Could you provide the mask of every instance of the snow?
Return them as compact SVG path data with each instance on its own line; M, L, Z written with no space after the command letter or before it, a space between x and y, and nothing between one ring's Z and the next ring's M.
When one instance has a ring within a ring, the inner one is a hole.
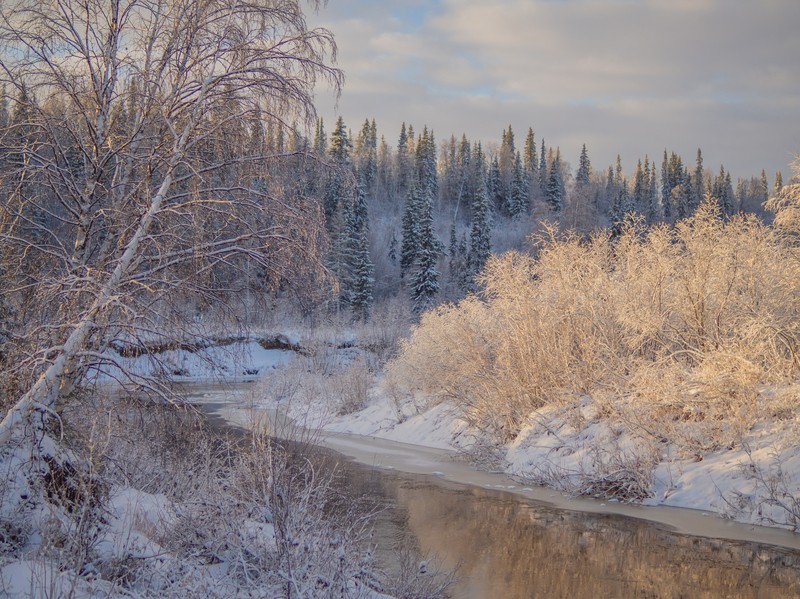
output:
M324 431L375 437L423 446L444 449L454 449L453 441L466 427L465 423L456 417L445 403L399 422L396 411L388 401L376 401L363 410L350 415L336 417L323 425Z
M365 406L349 414L337 414L330 404L330 372L313 384L306 381L315 377L294 351L263 348L256 340L248 340L198 351L169 350L158 357L172 368L175 381L199 383L196 399L221 405L220 413L228 419L249 427L261 414L275 423L288 416L305 427L321 430L318 442L373 466L429 475L450 481L522 495L566 509L619 514L666 523L681 532L724 538L753 540L800 549L800 538L784 529L798 525L787 516L786 504L795 509L800 495L800 448L782 443L798 425L797 420L766 422L751 430L737 446L699 456L680 456L670 447L635 439L621 424L600 416L590 398L582 398L572 413L550 406L531 413L526 425L506 444L495 443L471 427L447 401L425 408L425 397L399 402L374 379ZM9 523L26 510L33 527L24 552L0 562L0 595L12 598L44 595L109 596L120 590L84 571L80 576L42 558L29 559L42 540L37 531L52 514L26 503L31 491L21 473L32 458L12 444L0 451L1 519ZM182 567L156 542L153 531L167 529L176 516L175 507L165 496L117 485L109 490L104 526L95 544L97 557L106 561L157 558L165 572ZM638 504L578 497L587 478L638 464L653 459L652 476L646 481L648 496ZM245 519L239 526L247 542L275 545L275 531L270 523ZM216 589L225 577L224 564L195 570L198 585ZM332 352L340 370L365 357L361 349L334 344ZM121 365L143 375L152 374L157 366L145 357L117 358ZM290 399L274 391L295 368L300 383ZM479 449L490 452L482 471L462 457ZM46 435L36 447L40 455L57 455L55 441ZM220 380L258 383L239 386L217 385ZM283 424L275 428L291 434L291 425ZM375 599L387 598L375 592Z
M510 442L489 447L496 465L508 479L480 484L523 493L541 483L554 488L560 496L574 497L583 491L587 479L609 473L626 472L652 459L652 477L643 483L648 496L639 501L645 506L689 509L748 524L792 528L796 525L781 507L767 497L771 481L758 482L753 475L753 465L767 473L778 473L789 497L800 498L800 448L782 446L787 427L799 426L795 421L763 425L750 432L741 444L726 450L697 457L678 456L671 448L632 437L621 424L600 416L590 397L579 401L577 415L568 416L563 409L547 406L530 414L528 422ZM260 385L248 390L246 403L240 395L237 416L230 408L225 415L246 426L253 421L252 409L277 409L307 429L319 429L327 435L326 444L340 451L376 465L453 478L453 456L486 444L486 436L468 426L456 410L445 401L424 409L424 397L400 404L374 379L366 406L352 413L337 416L326 394L326 379L311 391L311 385L290 401L274 396L268 382L294 366L295 353L278 350L264 350L252 342L239 347L210 348L208 355L219 361L223 372L240 372L244 363L259 369ZM181 355L180 362L187 371L179 380L198 380L210 373L206 361L197 356ZM330 341L340 366L346 366L359 356L357 337L350 336L348 345ZM579 509L607 510L609 499L582 504ZM466 483L480 479L474 473L459 475ZM423 448L442 451L435 458ZM391 450L384 442L398 443ZM303 380L314 373L301 372ZM416 452L417 461L407 455Z
M80 597L85 599L102 598L109 597L114 589L114 584L101 580L92 580L82 577L71 571L61 571L58 564L31 560L20 560L7 564L0 568L0 594L8 599L29 599L33 597Z
M287 365L296 356L294 352L282 349L264 349L255 338L220 346L213 346L193 351L182 349L167 350L158 354L156 361L145 356L133 357L122 357L113 350L107 350L106 355L113 365L104 369L104 373L99 377L101 381L114 380L124 380L123 372L145 377L162 376L165 370L170 379L179 382L193 382L213 380L234 380L239 381L256 380L270 370ZM295 335L280 335L280 340L288 345L297 345L298 339Z

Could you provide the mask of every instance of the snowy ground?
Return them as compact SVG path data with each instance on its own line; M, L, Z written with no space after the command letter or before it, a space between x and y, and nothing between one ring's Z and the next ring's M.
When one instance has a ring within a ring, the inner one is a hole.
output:
M590 400L586 397L577 409L581 418L566 417L561 409L544 409L531 414L527 425L513 441L505 445L495 444L467 426L454 409L444 403L425 410L421 401L400 406L375 383L364 408L345 415L336 415L322 396L280 401L261 391L258 401L262 407L280 407L296 420L331 433L344 433L472 454L484 469L505 471L522 488L539 484L554 488L570 496L595 495L606 500L622 485L633 485L641 494L621 495L634 503L690 509L747 524L797 530L800 511L800 448L785 441L795 437L796 421L763 423L747 433L741 443L729 449L695 456L679 455L672 447L653 444L642 447L641 440L632 438L619 427L598 416ZM796 544L788 537L782 537L781 544ZM642 478L641 471L653 474ZM608 501L595 503L599 507ZM729 534L720 528L719 534Z
M307 428L320 428L329 435L327 445L370 464L442 476L460 482L510 491L573 510L618 513L666 523L681 531L707 536L756 540L800 549L800 537L781 529L795 529L800 497L800 448L781 446L786 430L775 424L750 431L742 446L693 458L675 456L669 447L658 447L652 478L647 479L646 497L632 503L579 497L600 470L607 481L653 455L651 446L642 453L636 441L599 416L588 397L578 407L579 419L555 409L537 411L515 439L506 445L494 444L472 429L445 402L426 410L424 398L397 403L375 378L367 353L334 339L313 356L279 349L266 349L252 340L198 351L172 350L159 357L173 369L171 377L212 391L208 401L218 402L221 397L213 392L219 382L251 382L239 387L237 417L245 424L259 408L276 408ZM112 491L108 526L100 543L110 556L158 555L161 549L146 532L170 519L173 509L163 497L120 486ZM46 564L22 559L0 567L0 595L27 597L33 580L45 580L53 589L79 589L79 597L109 594L108 585L46 568ZM120 365L146 375L160 367L144 358L119 358ZM479 457L483 473L454 455ZM6 464L11 469L26 456L14 456ZM9 489L4 494L24 495L25 489ZM212 584L215 574L209 569L205 584ZM5 502L14 508L25 501ZM753 525L770 525L770 531ZM357 402L347 394L358 394ZM366 378L371 384L362 390Z
M514 479L520 489L542 484L571 497L596 495L605 499L593 503L596 509L613 502L687 508L743 523L797 530L800 510L800 449L784 441L799 423L787 421L758 425L736 447L704 455L681 456L672 447L655 444L644 445L612 422L599 416L590 399L586 398L567 416L563 410L548 408L531 413L528 425L507 445L495 443L471 429L446 402L426 410L424 398L398 403L370 376L371 385L360 402L347 402L341 398L352 378L353 365L365 364L364 353L343 343L325 358L325 373L321 375L313 359L283 351L263 351L251 346L225 368L230 372L256 368L261 374L249 393L248 404L258 408L278 408L305 427L463 453L470 453L487 470L501 470ZM179 358L188 370L186 379L193 378L192 359ZM343 403L359 408L343 414L340 408ZM779 544L797 544L788 537L783 537ZM592 509L583 504L577 509ZM329 361L339 365L331 369Z
M740 447L705 455L700 459L681 459L670 455L669 448L664 448L649 484L649 496L641 500L642 505L689 508L706 517L712 514L747 524L774 526L791 530L797 527L791 512L796 512L800 498L800 448L790 447L780 451L784 431L775 425L751 431L746 440L751 450ZM486 466L501 469L519 484L519 488L538 483L546 484L572 497L582 494L581 486L602 463L606 472L612 472L616 455L628 459L635 458L636 447L632 440L618 437L609 425L601 420L590 421L580 431L576 430L555 411L544 410L531 415L531 422L512 443L494 448L481 447L478 455L487 456ZM399 421L396 410L387 396L377 394L367 408L357 413L333 418L321 424L326 431L399 441L404 443L463 452L475 449L478 438L446 403ZM589 504L564 505L569 508L606 511L607 501L595 501ZM800 537L781 536L775 542L800 546ZM712 535L680 524L676 520L673 524L689 532ZM729 536L732 531L718 528L717 534ZM666 520L665 513L661 512L652 519ZM763 480L756 476L754 465L764 476ZM642 518L642 512L632 514Z
M140 454L111 457L119 462L131 459L138 482L110 482L82 470L89 463L63 448L56 437L41 431L34 443L28 443L21 429L7 446L0 448L0 596L12 598L53 597L190 597L277 596L273 579L242 590L239 563L258 558L261 569L274 567L277 539L269 507L241 498L225 480L216 480L227 472L224 465L196 464L197 474L164 470L166 456L140 439L117 451ZM158 361L110 354L109 358L126 370L142 376L163 376L166 368L171 379L218 389L219 383L251 381L289 365L295 352L266 348L257 340L245 340L197 351L176 349L161 353ZM361 555L338 537L321 538L327 529L312 519L321 517L321 506L298 516L299 522L315 522L305 537L290 528L290 532L307 545L297 562L321 576L336 576L343 561L331 558L338 551L347 551L355 564L353 572L362 572ZM392 599L362 583L358 576L347 574L348 596L370 599ZM97 479L99 490L78 496L104 498L98 503L77 503L69 493L75 484L89 486ZM197 486L197 493L182 491L172 498L157 490L165 476L167 489ZM174 535L185 531L189 542L183 547ZM325 597L325 591L300 591L308 597ZM318 587L317 579L310 575L305 586ZM206 533L213 550L201 544ZM135 469L136 458L149 470ZM64 481L51 483L55 475L64 475ZM278 571L273 578L284 581L285 575ZM245 576L255 576L255 566ZM108 378L118 378L113 370Z

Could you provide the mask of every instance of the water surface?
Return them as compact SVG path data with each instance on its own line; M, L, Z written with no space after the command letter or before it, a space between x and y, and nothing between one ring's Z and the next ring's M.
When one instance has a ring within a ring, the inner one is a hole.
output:
M339 453L327 450L315 454L319 466L339 472L339 490L366 510L376 509L374 541L386 568L392 569L398 548L409 547L434 559L443 569L457 569L459 580L452 589L453 598L562 598L592 599L601 597L682 598L800 598L800 552L796 536L781 532L774 533L782 547L756 540L743 540L753 528L720 521L719 528L741 538L718 539L677 532L671 525L613 513L594 513L581 502L576 509L564 509L522 494L487 487L480 473L475 473L476 483L471 485L446 480L443 475L421 474L437 466L424 451L414 459L409 455L411 473L357 463ZM214 403L218 397L206 396L206 411L225 413L224 405ZM340 443L348 446L364 442L344 438ZM770 538L771 530L752 538ZM594 502L596 511L605 505Z

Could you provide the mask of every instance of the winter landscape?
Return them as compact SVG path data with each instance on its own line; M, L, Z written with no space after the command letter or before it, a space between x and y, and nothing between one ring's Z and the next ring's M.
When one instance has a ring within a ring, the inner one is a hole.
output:
M471 597L800 597L800 169L796 104L800 91L796 26L800 4L774 0L732 16L721 1L635 4L612 0L506 0L491 8L476 0L428 2L148 0L0 1L0 597L344 597L365 599Z

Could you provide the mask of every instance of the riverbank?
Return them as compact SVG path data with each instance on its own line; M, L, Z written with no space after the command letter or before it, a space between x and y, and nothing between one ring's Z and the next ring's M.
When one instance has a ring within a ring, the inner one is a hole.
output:
M454 462L449 451L328 433L320 441L338 452L323 452L326 466L316 466L319 474L335 469L338 487L349 501L377 505L371 537L378 553L405 543L432 557L440 568L457 573L451 596L470 599L546 597L580 599L629 596L767 599L797 596L800 585L797 569L800 551L747 540L737 541L675 533L671 526L596 510L578 511L569 500L565 508L531 499L525 491L502 475L482 472L461 461ZM203 413L225 414L229 419L252 421L251 408L235 409L222 393L202 391ZM662 509L623 505L651 514ZM462 484L454 481L461 477L456 468L467 470ZM256 413L262 419L274 416L262 409ZM554 496L556 502L561 495L551 490L537 489ZM250 386L240 386L245 399ZM346 459L340 451L358 459Z
M239 385L225 390L204 393L202 397L194 397L193 402L207 404L207 410L232 424L246 428L267 422L272 426L277 416L280 423L274 430L287 437L298 435L305 438L312 436L315 443L334 450L362 464L387 470L432 476L449 482L509 493L537 503L568 511L629 517L661 525L677 533L703 537L760 543L800 550L800 536L788 530L745 523L722 517L716 512L669 505L649 505L626 503L575 496L547 487L526 485L506 472L481 469L461 450L449 447L403 442L400 438L423 434L426 428L447 419L440 415L421 415L404 426L398 426L389 430L373 429L374 434L353 433L353 430L368 430L366 415L343 417L330 421L324 429L313 433L286 421L285 417L265 408L263 403L253 406L253 398L257 388L250 385Z
M370 365L370 352L359 347L356 338L343 334L329 338L314 352L265 349L254 342L233 347L211 357L222 365L216 370L233 374L228 380L251 380L246 401L250 410L277 409L305 429L323 431L330 446L364 462L417 472L415 461L431 450L444 452L445 464L453 468L453 456L478 462L481 469L504 473L501 481L481 483L502 486L543 501L566 502L565 508L611 512L662 522L683 531L701 535L755 540L747 530L764 532L765 527L784 529L769 542L797 548L797 536L787 531L797 527L796 510L800 494L800 449L784 441L796 435L797 421L784 419L750 429L736 446L705 455L681 456L668 445L648 445L646 455L637 453L638 443L597 413L598 407L586 397L569 410L550 407L531 413L528 424L512 441L503 445L481 434L460 418L457 410L443 401L428 409L424 398L398 400L375 375L377 369ZM179 351L169 359L182 365L182 382L207 379L209 356L183 355ZM631 484L630 477L646 471L646 479L634 481L644 492L623 502L611 484ZM476 485L477 470L473 469L458 481ZM588 481L606 481L608 488L586 489ZM379 447L391 441L402 443L387 453ZM422 468L430 475L443 470L441 465ZM745 526L731 533L731 521ZM417 456L403 463L398 457L410 454ZM673 517L669 510L662 514L659 508L679 509ZM688 520L678 513L690 509ZM654 460L653 465L640 463L645 459ZM242 375L257 370L258 376ZM299 336L292 342L300 348Z

